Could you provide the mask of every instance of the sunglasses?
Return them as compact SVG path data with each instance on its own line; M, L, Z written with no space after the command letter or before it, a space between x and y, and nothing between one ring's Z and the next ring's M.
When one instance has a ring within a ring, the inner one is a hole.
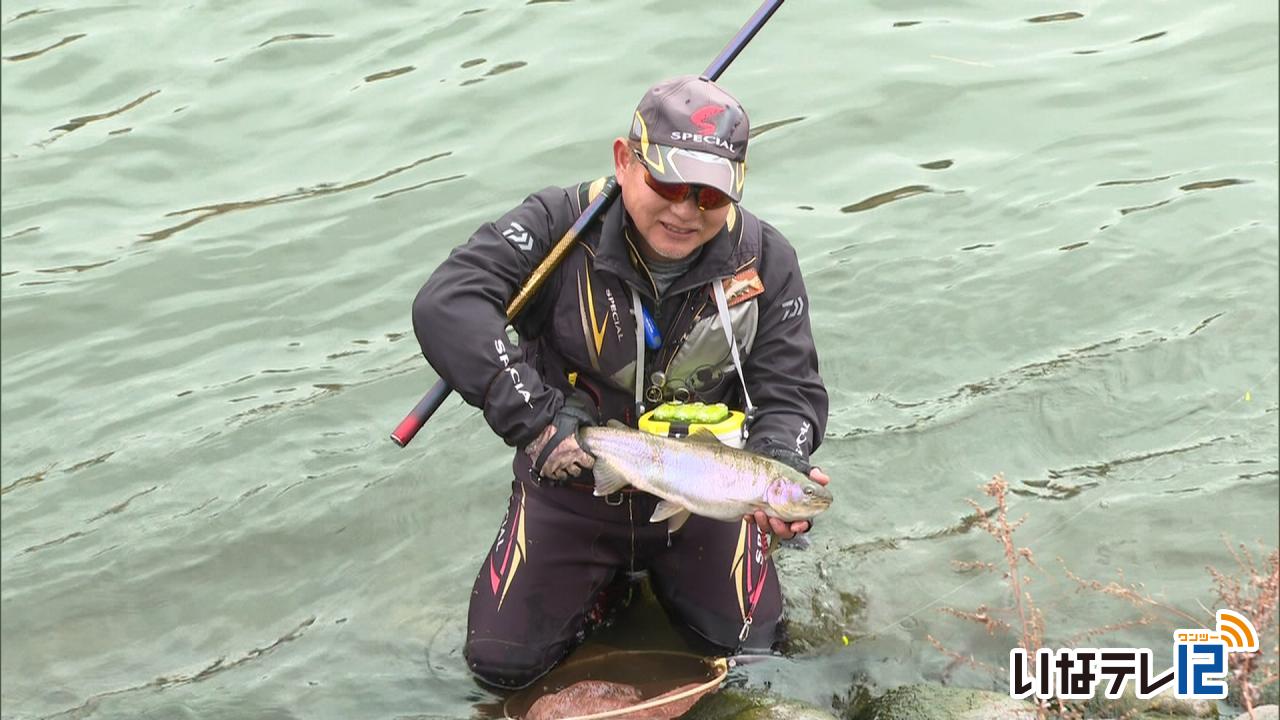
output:
M704 211L722 208L731 203L731 198L722 191L710 186L685 183L667 183L659 181L653 177L639 149L633 149L633 153L644 171L645 184L658 195L669 202L678 203L684 202L692 193L696 192L695 199L699 210Z

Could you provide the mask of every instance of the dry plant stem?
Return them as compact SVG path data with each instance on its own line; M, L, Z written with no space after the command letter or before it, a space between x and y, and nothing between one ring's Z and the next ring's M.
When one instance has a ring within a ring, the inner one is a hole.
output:
M1001 674L1003 670L978 660L971 654L965 655L948 649L931 635L926 634L927 639L941 653L951 658L951 662L946 667L943 672L944 676L949 675L952 670L961 665L968 665L988 671L997 676Z
M1013 534L1025 521L1025 516L1012 524L1008 521L1007 494L1008 484L1002 474L997 474L983 488L984 493L996 500L997 508L992 518L971 502L978 514L977 524L985 531L1001 543L1008 568L1008 578L1013 592L1015 609L1018 615L1022 645L1030 657L1042 646L1043 632L1043 623L1029 593L1023 590L1023 578L1019 565L1022 560L1034 566L1034 558L1029 548L1017 548L1013 541Z
M1115 581L1105 583L1095 580L1085 580L1069 570L1059 557L1065 575L1082 588L1123 599L1140 609L1153 608L1160 610L1201 627L1205 627L1205 620L1162 602L1142 593L1140 585L1123 585ZM1148 624L1153 618L1144 618L1136 624Z
M984 604L971 613L952 608L940 608L941 612L948 614L983 625L991 636L995 636L997 630L1009 630L1010 626L1005 622L992 616Z
M1032 657L1041 646L1044 628L1042 614L1034 605L1030 594L1023 589L1029 578L1024 578L1020 564L1036 565L1030 549L1016 547L1013 541L1013 534L1025 518L1013 523L1009 522L1006 498L1008 485L1002 475L996 475L983 488L984 493L996 500L996 509L985 510L972 501L968 501L974 510L973 523L997 540L1003 548L1007 568L1005 578L1010 582L1014 597L1013 607L992 610L983 604L971 612L953 608L940 608L941 612L982 625L991 636L1012 630L1010 624L995 615L1013 610L1018 616L1020 644ZM950 651L930 635L929 640L938 650L952 659L944 672L948 673L958 665L965 664L988 669L999 674L997 670L973 657ZM958 571L986 570L995 571L996 563L976 562L953 562ZM1048 704L1041 702L1041 712L1048 711Z
M1069 639L1068 644L1075 646L1082 641L1088 640L1092 638L1135 627L1150 625L1153 619L1147 617L1143 617L1135 620L1125 621L1087 630L1074 635Z
M1280 549L1271 549L1261 568L1248 548L1240 544L1238 551L1227 542L1228 549L1240 572L1229 576L1212 567L1206 568L1214 580L1220 608L1231 608L1250 618L1259 637L1259 650L1253 653L1233 652L1228 654L1229 669L1250 718L1263 688L1280 681L1280 642L1277 638L1277 605L1280 600ZM1015 597L1013 607L992 609L983 604L971 611L940 607L940 612L983 625L991 636L1013 629L996 615L1016 610L1022 647L1031 658L1043 646L1044 617L1025 588L1032 578L1023 576L1021 562L1039 568L1030 549L1014 545L1013 534L1027 518L1009 523L1007 503L1008 482L998 474L982 487L984 493L995 500L996 508L985 510L972 500L967 501L975 511L972 522L1001 543L1007 568L1005 576ZM1084 579L1071 572L1059 557L1065 575L1083 589L1122 599L1140 610L1142 617L1089 630L1073 638L1071 643L1129 628L1153 624L1160 613L1204 629L1211 623L1158 600L1143 591L1143 585L1126 583L1120 571L1120 581L1102 582ZM1036 701L1037 716L1043 720L1050 717L1078 720L1084 717L1084 706L1056 698ZM951 659L943 675L962 664L986 669L996 674L1002 672L970 656L948 650L931 635L926 636L935 648ZM995 571L996 564L977 561L952 561L958 573L978 570ZM1126 712L1122 719L1135 716L1137 709Z
M996 567L994 563L979 561L961 561L953 560L952 565L957 571L964 572L975 570L994 571Z
M1266 641L1276 635L1276 607L1280 597L1280 548L1271 552L1264 566L1260 568L1247 548L1241 543L1238 552L1226 543L1229 550L1248 586L1243 588L1239 577L1226 575L1211 566L1207 568L1216 585L1216 591L1221 604L1244 614L1251 619L1259 637L1259 651L1251 653L1230 653L1228 661L1232 676L1240 688L1241 697L1251 718L1262 689L1280 679L1276 660L1265 661L1264 657L1269 649L1273 657L1280 654L1280 642L1275 641L1267 648Z

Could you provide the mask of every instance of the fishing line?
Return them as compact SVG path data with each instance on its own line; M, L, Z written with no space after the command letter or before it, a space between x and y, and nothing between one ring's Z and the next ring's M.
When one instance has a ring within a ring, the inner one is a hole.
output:
M929 601L920 607L895 621L869 634L875 636L895 627L929 609L980 579L980 576L968 580ZM1104 491L1099 497L1083 506L1056 525L1033 540L1032 544L1037 543L1064 528L1082 514L1092 509L1109 495ZM1188 434L1176 444L1184 444L1216 423L1230 410L1245 399L1239 395L1235 400ZM1158 456L1154 456L1133 471L1129 478L1117 478L1115 480L1132 479L1154 462ZM1280 371L1280 366L1269 371L1255 386L1262 386Z

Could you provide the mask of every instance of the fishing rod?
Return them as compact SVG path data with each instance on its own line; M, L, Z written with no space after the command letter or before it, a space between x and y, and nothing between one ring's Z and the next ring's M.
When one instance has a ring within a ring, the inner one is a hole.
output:
M513 321L572 247L580 233L613 202L619 192L616 179L611 176L600 192L525 281L519 292L506 309L507 322ZM762 4L709 65L702 75L712 81L716 81L782 4L784 0L765 0ZM391 433L391 440L402 448L406 446L451 393L453 389L441 377Z

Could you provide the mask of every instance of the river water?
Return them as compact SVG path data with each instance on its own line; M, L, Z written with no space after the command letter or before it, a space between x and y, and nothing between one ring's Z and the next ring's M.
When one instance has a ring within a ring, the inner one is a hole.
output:
M646 86L667 75L701 70L756 7L754 3L560 2L51 4L21 0L3 6L2 264L2 712L4 718L466 718L491 697L472 684L460 657L469 587L506 507L509 453L475 410L452 398L407 450L392 446L386 435L434 380L410 332L411 297L452 246L534 190L610 173L609 148ZM875 689L946 676L949 662L928 640L1000 665L1011 641L941 611L1009 604L1007 584L952 561L1002 562L1001 546L964 520L992 474L1008 477L1010 516L1027 518L1017 536L1038 558L1030 591L1046 617L1046 642L1139 617L1123 600L1077 589L1064 575L1136 584L1160 603L1202 616L1217 603L1206 567L1235 568L1227 543L1244 543L1257 554L1278 543L1277 11L1273 2L863 3L816 0L785 5L721 80L750 110L755 130L745 204L789 236L800 254L832 415L817 461L832 475L837 502L814 530L811 549L783 551L779 566L796 613L822 630L804 651L742 671L736 681L827 706L855 680ZM1146 644L1166 659L1173 621L1126 629L1098 642ZM960 669L953 682L996 687L988 674Z

